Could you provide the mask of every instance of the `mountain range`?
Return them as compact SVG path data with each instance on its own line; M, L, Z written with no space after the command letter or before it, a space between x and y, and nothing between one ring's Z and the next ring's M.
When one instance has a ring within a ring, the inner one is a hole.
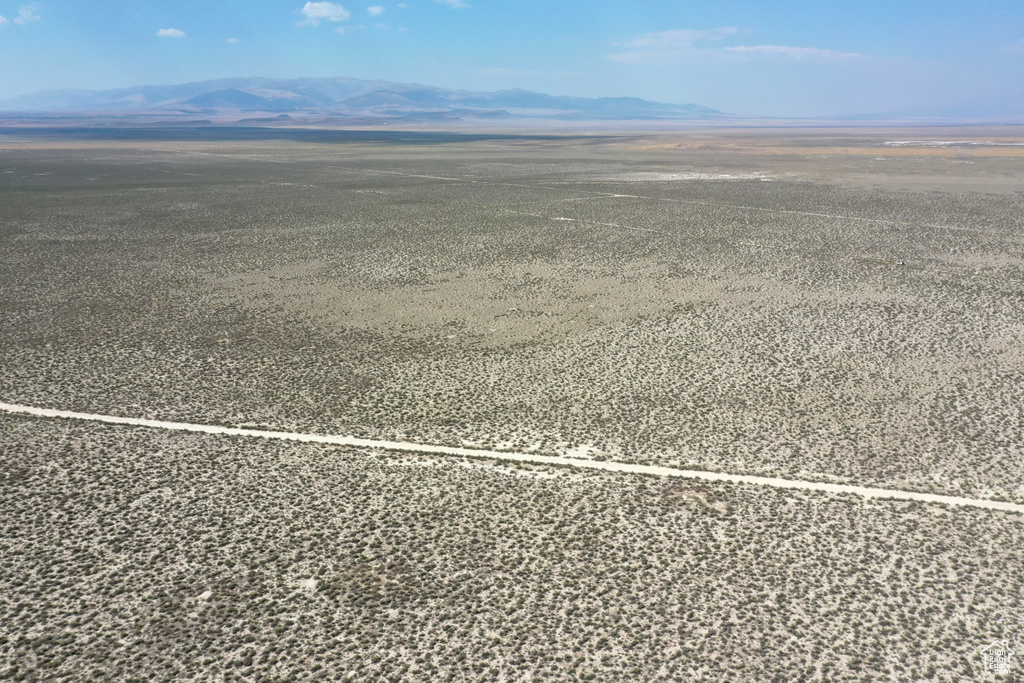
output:
M595 98L556 96L518 89L489 92L477 92L420 85L338 77L286 79L254 78L230 78L174 85L152 85L110 90L56 90L44 91L0 102L0 112L107 114L113 113L211 117L240 119L270 115L285 119L295 117L363 118L408 120L530 118L573 120L693 120L729 118L727 114L696 104L667 104L629 97Z

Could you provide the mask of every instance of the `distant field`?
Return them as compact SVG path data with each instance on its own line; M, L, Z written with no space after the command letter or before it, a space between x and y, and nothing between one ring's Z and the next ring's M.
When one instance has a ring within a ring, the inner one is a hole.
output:
M31 134L0 130L0 402L100 414L560 455L1024 502L1024 167L1014 130L733 130L567 136L481 133L249 136ZM999 637L1023 647L1020 515L1010 513L447 458L0 415L0 678L352 680L959 680L981 677L978 650Z
M921 131L829 132L563 138L429 138L306 144L289 141L42 141L9 139L1 145L0 398L45 407L466 445L590 453L593 457L1024 500L1024 349L1023 172L1018 160L999 156L1012 147L891 147L884 142L922 138Z

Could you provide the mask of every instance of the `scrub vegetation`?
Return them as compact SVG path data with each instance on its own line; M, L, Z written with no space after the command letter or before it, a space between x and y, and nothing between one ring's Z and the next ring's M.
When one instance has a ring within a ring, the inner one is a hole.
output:
M1024 629L1020 604L1024 572L1019 556L1024 526L1016 514L789 492L746 486L364 452L358 450L4 416L0 493L0 588L0 678L119 680L530 680L957 680L982 675L977 649Z
M1000 145L889 145L922 132L870 131L731 131L562 137L428 135L339 141L46 139L18 133L0 139L0 401L83 412L544 453L1024 501L1024 150ZM976 650L998 638L1021 638L1020 515L616 475L506 466L8 416L0 419L0 596L0 677L165 678L463 680L828 680L957 679L977 674ZM1012 130L928 131L948 140L1007 141Z

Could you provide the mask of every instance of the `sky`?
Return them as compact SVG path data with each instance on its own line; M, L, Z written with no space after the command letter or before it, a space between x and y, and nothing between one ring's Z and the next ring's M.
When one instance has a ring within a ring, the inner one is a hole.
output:
M1024 0L815 0L658 0L573 2L558 0L365 0L361 3L293 0L41 0L34 2L0 0L0 100L45 89L101 89L153 84L171 84L233 76L367 78L482 91L521 88L559 95L630 96L671 103L695 103L735 114L806 117L906 112L960 112L967 116L1008 115L1024 119Z

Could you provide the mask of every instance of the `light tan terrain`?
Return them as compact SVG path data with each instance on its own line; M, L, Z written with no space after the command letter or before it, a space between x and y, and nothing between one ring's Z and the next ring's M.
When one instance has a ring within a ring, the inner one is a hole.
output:
M1003 507L1024 505L1024 139L1016 128L954 130L699 130L582 136L328 131L321 140L255 139L252 131L175 131L156 141L139 132L0 136L0 402L87 414L295 434L338 434L361 440L561 458L605 468L665 468L734 478L723 483L612 472L374 451L367 449L0 414L0 678L44 679L405 680L967 680L983 678L978 650L999 638L1023 652L1020 514L994 510L745 485L742 477L910 492Z
M620 473L476 464L321 445L0 415L2 477L0 677L78 680L404 680L408 681L691 680L985 680L978 649L1022 632L1022 517L1010 513Z
M1024 176L1012 130L729 131L580 138L429 137L331 142L6 142L0 158L5 197L2 245L4 334L0 399L26 405L204 423L256 422L276 429L562 454L573 448L616 461L1024 501L1024 368L1022 319ZM942 136L958 145L929 146Z

